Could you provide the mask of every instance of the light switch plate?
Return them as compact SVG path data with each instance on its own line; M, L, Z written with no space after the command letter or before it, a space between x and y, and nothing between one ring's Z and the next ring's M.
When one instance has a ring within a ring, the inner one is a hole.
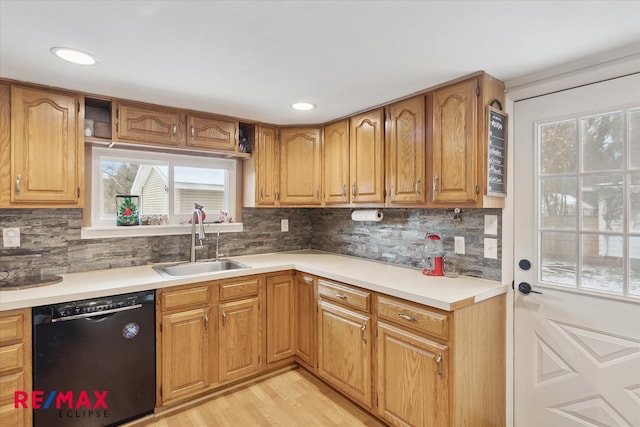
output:
M454 236L454 252L457 254L464 255L465 253L465 240L463 236Z
M493 259L497 259L497 239L493 238L484 238L484 257L487 258Z
M288 232L289 230L289 226L288 219L281 219L281 232Z
M20 247L20 227L14 228L3 228L3 247L6 248L16 247Z
M498 219L497 215L485 215L484 218L484 223L485 227L484 234L489 235L493 235L497 236L498 232Z

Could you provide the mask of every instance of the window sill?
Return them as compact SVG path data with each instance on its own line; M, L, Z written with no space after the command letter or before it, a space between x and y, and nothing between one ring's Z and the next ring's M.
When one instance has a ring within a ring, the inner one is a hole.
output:
M107 238L130 237L153 236L176 235L191 234L191 224L177 224L175 225L155 225L133 226L107 226L85 227L81 228L81 239L94 239ZM227 223L223 224L215 223L205 223L205 233L212 233L219 232L224 233L243 232L243 223Z

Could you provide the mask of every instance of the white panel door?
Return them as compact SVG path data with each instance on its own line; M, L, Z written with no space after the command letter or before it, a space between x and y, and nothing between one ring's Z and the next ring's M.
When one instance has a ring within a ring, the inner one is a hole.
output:
M514 227L515 293L514 322L514 423L516 427L597 426L640 426L640 75L637 74L514 103L515 194ZM527 286L538 293L527 293Z

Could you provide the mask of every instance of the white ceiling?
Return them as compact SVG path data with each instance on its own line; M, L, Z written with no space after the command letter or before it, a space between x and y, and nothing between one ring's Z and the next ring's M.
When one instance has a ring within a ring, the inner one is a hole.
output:
M640 52L640 1L591 0L587 1L261 1L40 1L0 0L0 76L92 93L223 114L277 124L321 123L381 104L481 69L504 81L622 47L636 46ZM102 61L96 66L73 66L54 57L48 50L54 46L74 47L94 54ZM294 112L289 104L303 99L319 105L312 112Z

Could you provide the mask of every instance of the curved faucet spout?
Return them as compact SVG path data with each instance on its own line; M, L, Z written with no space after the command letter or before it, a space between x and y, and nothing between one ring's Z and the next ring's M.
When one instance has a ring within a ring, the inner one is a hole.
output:
M195 253L197 247L200 248L202 247L202 241L206 238L204 225L202 215L202 211L199 209L195 209L192 213L191 226L191 241L190 262L194 263L196 261L196 257ZM195 232L196 222L198 223L198 238L200 242L200 245L196 246Z

